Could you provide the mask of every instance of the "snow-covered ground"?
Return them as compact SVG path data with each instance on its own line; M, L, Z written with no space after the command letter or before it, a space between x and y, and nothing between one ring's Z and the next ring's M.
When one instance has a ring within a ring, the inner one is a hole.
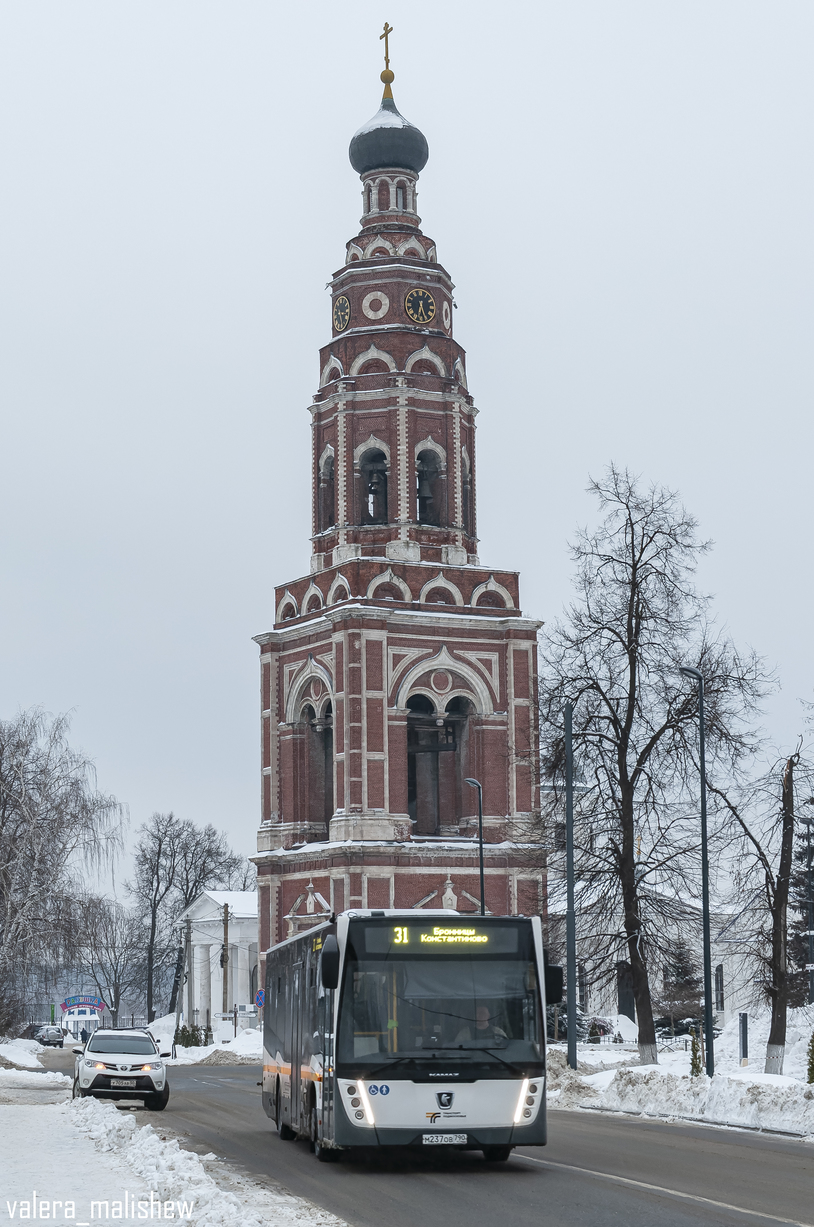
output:
M203 1227L346 1227L339 1219L274 1185L254 1181L231 1170L212 1154L201 1157L184 1149L157 1124L138 1127L135 1115L91 1098L39 1106L17 1104L0 1107L0 1153L3 1157L2 1196L0 1203L0 1222L13 1222L20 1218L47 1218L61 1222L72 1221L85 1227L101 1218L175 1218Z
M690 1077L690 1052L684 1050L683 1039L676 1042L675 1050L660 1052L658 1066L640 1066L633 1043L578 1046L578 1071L567 1069L564 1045L551 1046L549 1062L549 1106L555 1109L580 1107L656 1116L690 1118L716 1124L798 1133L814 1141L814 1084L806 1083L807 1047L814 1027L814 1006L789 1012L784 1076L762 1073L770 1021L768 1012L749 1015L749 1066L739 1066L738 1020L733 1018L715 1042L715 1077Z

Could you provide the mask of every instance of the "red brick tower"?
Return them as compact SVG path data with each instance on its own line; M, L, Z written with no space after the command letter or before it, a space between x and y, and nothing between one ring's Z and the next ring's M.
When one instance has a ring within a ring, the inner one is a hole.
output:
M354 907L456 907L463 912L479 910L477 792L464 781L474 776L483 786L487 910L498 914L539 912L543 906L543 873L527 867L520 843L537 802L534 764L537 622L521 617L517 574L481 565L477 552L475 482L475 407L467 385L465 352L453 337L453 282L437 260L435 244L419 228L416 183L428 157L427 140L395 108L387 69L381 110L352 138L349 160L362 179L361 232L348 243L345 264L332 278L332 337L320 352L320 382L312 404L313 537L310 574L277 588L275 628L255 638L261 649L263 796L258 856L262 950L329 912Z

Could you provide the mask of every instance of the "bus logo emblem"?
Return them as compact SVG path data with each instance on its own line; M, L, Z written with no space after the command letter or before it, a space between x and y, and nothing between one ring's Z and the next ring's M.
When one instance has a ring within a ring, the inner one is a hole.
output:
M452 1107L454 1099L454 1094L449 1092L436 1093L437 1104L440 1109L449 1109Z

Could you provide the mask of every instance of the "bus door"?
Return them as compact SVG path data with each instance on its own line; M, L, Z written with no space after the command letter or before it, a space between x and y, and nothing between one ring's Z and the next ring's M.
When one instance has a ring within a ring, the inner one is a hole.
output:
M302 1112L301 1063L302 1047L302 1022L301 991L303 980L303 963L294 964L292 972L290 1071L290 1123L293 1128L299 1128Z

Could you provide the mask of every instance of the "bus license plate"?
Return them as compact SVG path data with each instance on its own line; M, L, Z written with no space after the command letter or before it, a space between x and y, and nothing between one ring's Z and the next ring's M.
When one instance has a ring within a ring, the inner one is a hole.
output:
M425 1133L423 1136L423 1144L434 1145L441 1145L445 1144L456 1145L466 1145L468 1140L467 1133Z
M136 1086L136 1079L119 1079L111 1078L110 1083L111 1088L127 1088L134 1089Z

